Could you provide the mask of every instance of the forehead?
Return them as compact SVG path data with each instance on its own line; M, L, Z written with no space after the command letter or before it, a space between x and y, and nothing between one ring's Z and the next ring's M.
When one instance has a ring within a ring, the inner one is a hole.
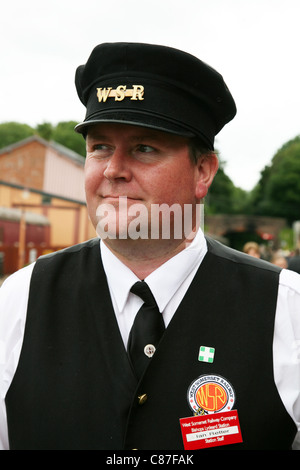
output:
M125 138L131 140L135 140L139 141L145 138L154 141L169 143L179 143L183 144L188 143L188 138L150 128L145 127L126 124L112 123L103 123L90 126L88 129L86 138L91 140L101 138Z

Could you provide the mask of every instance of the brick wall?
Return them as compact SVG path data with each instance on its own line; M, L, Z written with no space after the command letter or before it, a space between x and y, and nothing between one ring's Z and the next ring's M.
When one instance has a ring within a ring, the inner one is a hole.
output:
M12 183L23 185L30 188L41 190L43 189L44 170L45 162L45 153L46 149L44 145L37 141L32 141L20 147L14 148L7 152L0 155L0 179Z

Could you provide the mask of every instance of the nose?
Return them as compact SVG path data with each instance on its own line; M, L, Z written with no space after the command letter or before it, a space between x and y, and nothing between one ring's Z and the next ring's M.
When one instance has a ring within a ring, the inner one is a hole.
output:
M131 180L132 175L131 170L131 166L128 158L124 152L120 150L116 149L109 159L105 170L104 175L108 180L113 181L121 179L126 182Z

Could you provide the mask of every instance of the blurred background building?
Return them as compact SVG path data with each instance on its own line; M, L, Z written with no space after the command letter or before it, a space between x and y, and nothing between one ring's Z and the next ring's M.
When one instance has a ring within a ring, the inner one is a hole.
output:
M32 136L0 150L0 274L9 274L21 267L33 261L39 256L83 241L95 236L95 231L90 222L87 213L84 190L84 157L61 145L52 141L47 141L37 136Z

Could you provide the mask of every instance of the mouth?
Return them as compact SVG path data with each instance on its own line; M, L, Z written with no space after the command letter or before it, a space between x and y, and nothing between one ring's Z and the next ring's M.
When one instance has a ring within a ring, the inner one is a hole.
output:
M131 202L138 202L142 201L142 199L134 196L122 195L113 195L109 194L107 195L101 195L101 199L102 199L106 202L108 202L110 200L115 202L118 201L122 200L122 202L126 201Z

